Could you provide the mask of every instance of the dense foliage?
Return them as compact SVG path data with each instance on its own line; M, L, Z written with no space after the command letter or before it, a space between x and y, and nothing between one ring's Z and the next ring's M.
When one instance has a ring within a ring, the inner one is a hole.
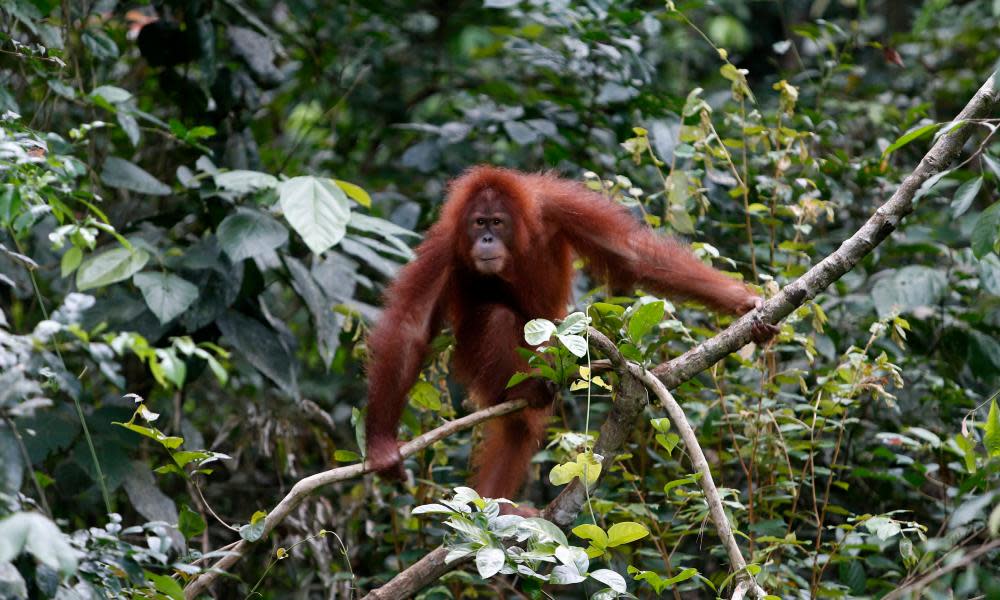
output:
M261 537L261 518L303 476L362 459L365 332L379 313L380 293L437 212L448 179L475 163L560 171L629 206L651 226L689 240L701 258L772 293L837 248L883 202L997 64L1000 2L789 1L784 3L489 0L482 2L345 2L237 0L116 1L1 0L0 13L0 598L181 597L181 587L233 541ZM981 121L960 163L922 190L913 216L857 268L785 321L776 344L736 354L675 390L710 460L734 529L759 584L778 597L880 596L915 581L932 597L1000 595L1000 414L994 396L1000 389L1000 146L994 119ZM541 522L514 523L464 485L473 433L455 435L405 463L413 477L403 485L367 477L331 486L299 508L216 588L223 597L353 597L386 581L441 542L477 555L476 568L452 572L424 592L426 598L489 596L615 597L625 589L639 598L729 595L727 556L706 522L707 506L670 421L653 405L569 534ZM575 477L593 477L587 449L611 403L609 379L590 374L578 325L562 323L550 350L566 368L549 374L566 386L526 498L540 507ZM711 336L728 323L694 306L646 296L612 297L581 275L576 305L632 359L654 366ZM449 337L442 335L404 416L404 436L420 434L470 409L448 378ZM501 550L501 537L532 541L534 553ZM548 340L556 325L537 323L532 335Z

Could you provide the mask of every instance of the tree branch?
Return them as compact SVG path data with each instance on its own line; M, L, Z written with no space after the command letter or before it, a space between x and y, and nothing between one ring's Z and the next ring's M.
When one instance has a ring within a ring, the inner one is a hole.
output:
M866 223L834 252L813 267L797 280L785 287L758 310L746 314L724 331L680 356L658 366L653 371L668 389L673 389L747 344L751 339L751 321L758 316L768 323L777 323L808 300L813 298L850 270L898 227L900 221L914 210L913 200L918 190L928 179L944 170L955 159L974 129L966 124L954 131L943 133L910 175L904 179L890 199L878 208ZM1000 99L1000 72L994 71L952 123L985 118Z
M311 494L321 487L337 482L355 478L371 471L360 462L311 475L297 482L276 507L269 512L265 520L264 532L261 539L265 537ZM459 431L470 428L483 421L519 410L527 406L527 400L520 399L510 401L478 411L454 420L423 434L400 446L400 453L404 457L414 454ZM220 575L235 564L249 551L254 544L242 539L235 546L230 553L216 562L211 569L201 574L191 581L184 589L186 600L192 600L207 589Z

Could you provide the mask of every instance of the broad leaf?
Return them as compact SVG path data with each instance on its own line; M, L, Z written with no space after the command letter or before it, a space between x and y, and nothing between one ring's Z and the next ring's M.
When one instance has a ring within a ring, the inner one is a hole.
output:
M937 304L947 289L947 278L943 272L929 267L915 265L905 267L886 277L879 279L872 289L871 295L880 318L885 318L895 310L905 312L921 306L932 306Z
M350 203L342 189L328 179L307 176L291 178L279 184L278 189L281 207L285 217L314 254L319 254L339 243L346 232L346 226L350 218Z
M627 590L625 579L617 572L607 569L597 569L590 573L590 577L605 584L616 592L624 594Z
M663 301L654 301L640 306L633 312L628 325L628 335L631 340L636 343L662 320L665 310L665 306Z
M503 549L487 546L480 549L476 554L475 562L479 574L483 579L487 579L498 573L503 568L505 561L505 554Z
M557 337L562 344L573 354L578 357L582 357L586 355L587 351L587 342L582 336L576 335L571 335L557 334Z
M131 250L123 247L119 247L88 257L77 270L76 281L77 288L81 291L106 286L127 279L142 269L150 258L149 254L143 250L136 248Z
M287 229L278 221L266 214L257 210L240 207L237 212L226 217L220 224L216 233L220 246L233 262L238 262L247 258L273 250L286 242L288 235Z
M537 346L546 343L556 331L556 326L550 321L546 319L533 319L525 324L524 329L524 336L527 343L532 346Z
M981 258L988 253L996 249L998 241L1000 238L1000 202L996 202L981 213L973 229L971 236L971 246L974 254L977 258Z
M0 564L12 561L23 552L30 554L41 563L66 575L73 573L76 569L79 552L71 547L67 538L52 521L39 513L31 512L16 512L0 520Z
M953 199L951 203L952 215L955 219L965 213L972 204L980 190L982 186L983 180L983 176L978 176L963 183L956 191Z
M139 193L151 195L167 195L171 194L171 188L157 179L139 166L121 158L112 156L105 160L100 177L102 182L109 187L125 189Z
M132 278L135 284L141 291L148 307L157 317L162 325L167 323L185 311L198 298L198 289L195 285L176 275L163 273L138 273Z
M298 395L296 368L297 364L290 350L281 341L278 332L262 324L258 321L230 310L216 321L223 334L237 351L262 373L276 383L286 392L294 396Z
M650 532L642 525L635 522L621 522L611 526L607 533L608 537L608 547L612 547L630 543L647 536Z

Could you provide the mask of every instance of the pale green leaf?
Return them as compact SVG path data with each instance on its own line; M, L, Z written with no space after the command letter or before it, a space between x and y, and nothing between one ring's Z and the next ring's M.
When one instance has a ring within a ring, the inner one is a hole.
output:
M342 189L327 179L308 176L291 178L279 184L278 189L281 207L285 217L314 254L319 254L337 244L345 236L347 223L350 219L350 203Z

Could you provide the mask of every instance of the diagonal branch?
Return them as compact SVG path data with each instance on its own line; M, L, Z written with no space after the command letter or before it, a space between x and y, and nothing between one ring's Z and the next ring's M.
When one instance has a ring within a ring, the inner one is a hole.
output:
M813 298L849 271L897 228L902 219L914 210L914 196L926 181L944 170L956 159L974 129L967 124L957 127L947 127L913 172L905 178L888 201L881 205L862 227L836 250L813 267L797 280L785 287L758 310L745 315L724 331L680 356L658 366L653 371L669 389L673 389L751 341L751 321L758 316L768 323L776 323L807 301ZM987 117L1000 99L1000 71L995 71L952 122L956 123Z
M311 475L297 482L277 506L268 513L261 539L265 537L295 509L306 499L319 488L337 482L355 478L370 472L361 462ZM483 421L519 410L527 406L527 400L520 399L510 401L478 411L454 420L423 434L400 446L400 454L404 457L414 454L455 433L470 428ZM184 592L186 600L192 600L202 593L223 573L238 562L255 544L246 540L241 540L222 558L212 565L211 569L199 575L185 586Z

